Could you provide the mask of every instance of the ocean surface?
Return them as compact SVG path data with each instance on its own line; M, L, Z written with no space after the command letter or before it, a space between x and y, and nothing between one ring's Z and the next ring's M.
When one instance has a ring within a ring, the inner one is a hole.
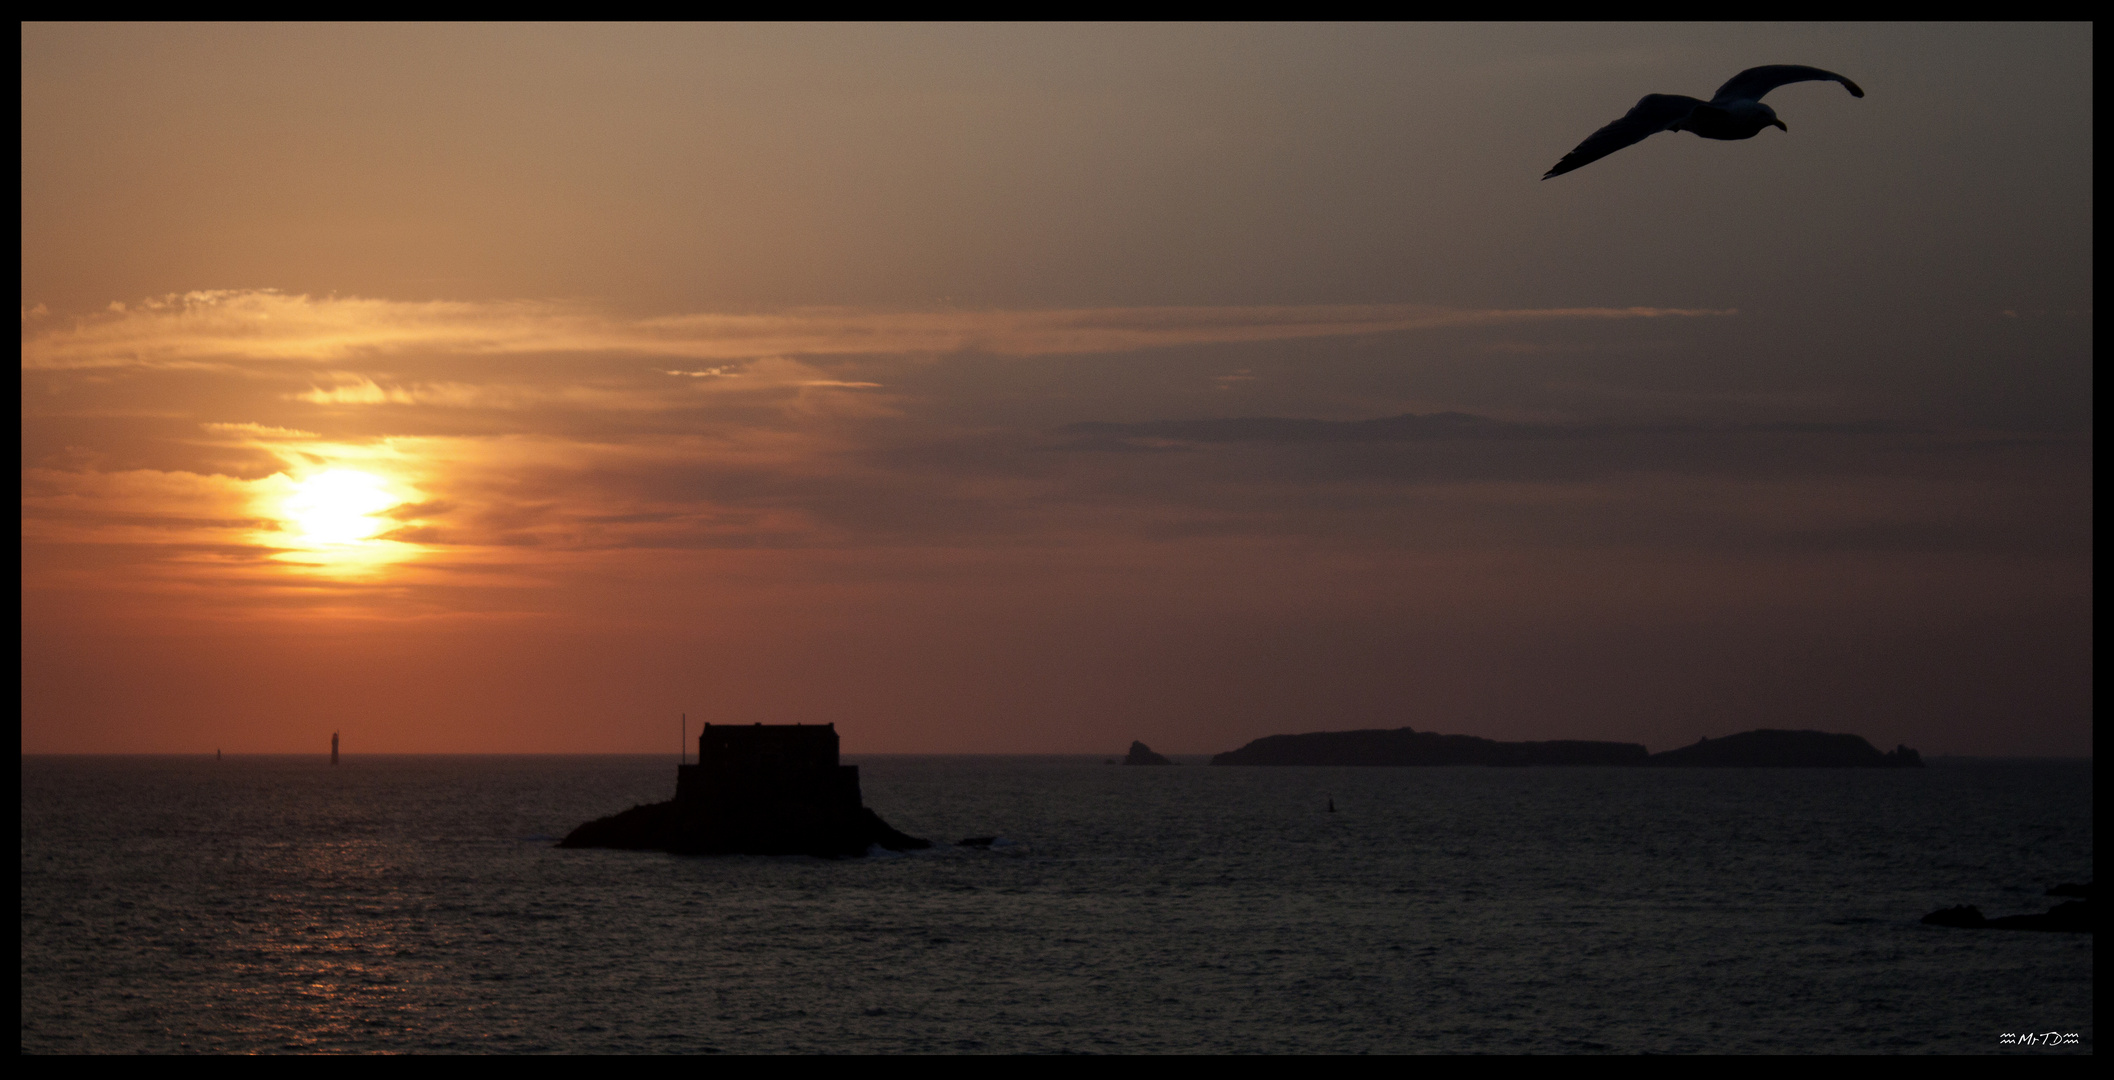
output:
M287 757L23 758L21 830L21 1042L24 1052L1325 1052L1884 1052L2091 1053L2093 936L1928 928L1921 914L1968 902L1993 915L2045 910L2047 886L2094 877L2091 763L1939 760L1926 770L1752 770L1110 767L1097 757L858 757L867 803L898 829L944 842L996 833L1008 844L865 859L713 858L555 849L554 839L585 820L672 795L675 760L641 757ZM2075 1033L2070 1047L2006 1046L2004 1033Z

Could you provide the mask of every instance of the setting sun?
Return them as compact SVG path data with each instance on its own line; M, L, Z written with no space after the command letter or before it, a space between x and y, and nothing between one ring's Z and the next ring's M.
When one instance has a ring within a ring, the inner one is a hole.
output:
M387 520L373 516L401 501L387 491L381 478L359 471L335 469L313 475L299 482L282 504L282 514L290 529L309 545L334 545L355 543L373 538L391 524Z
M386 513L419 497L403 483L357 469L330 468L296 480L282 473L268 485L280 493L266 496L265 513L279 521L279 528L257 536L260 542L280 550L271 557L276 562L335 577L364 576L416 554L419 546L400 542L388 534L406 523Z

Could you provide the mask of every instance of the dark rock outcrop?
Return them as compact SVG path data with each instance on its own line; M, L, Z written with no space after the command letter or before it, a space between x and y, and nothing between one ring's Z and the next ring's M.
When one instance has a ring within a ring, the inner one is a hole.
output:
M1133 766L1168 766L1173 764L1169 759L1152 751L1141 741L1134 741L1123 764Z
M1933 912L1923 916L1920 922L1924 924L1950 927L1971 928L1980 928L1986 926L1987 920L1978 907L1962 905Z
M1648 764L1655 766L1705 767L1818 767L1923 768L1918 752L1904 746L1883 755L1861 736L1806 730L1761 729L1716 739L1703 739L1693 745L1651 755Z
M838 764L838 738L832 725L707 725L699 738L699 764L679 766L676 799L647 804L579 826L558 843L561 848L609 848L664 851L689 855L745 854L844 857L865 855L872 845L895 851L929 849L931 842L896 831L862 804L856 767Z
M2059 904L2044 913L2006 916L1993 919L1985 918L1975 906L1959 906L1930 913L1919 920L1924 924L1965 929L1997 929L2092 933L2093 929L2088 901L2078 900Z
M1422 766L1427 765L1643 765L1648 758L1645 746L1611 742L1567 741L1506 743L1472 736L1419 732L1407 727L1389 730L1380 729L1269 736L1253 741L1239 749L1214 756L1212 765Z
M560 848L607 848L662 851L687 855L810 855L820 857L864 856L872 845L895 851L927 849L931 842L895 831L869 808L828 808L794 804L761 804L742 812L715 812L716 808L674 800L644 805L579 826L558 843Z

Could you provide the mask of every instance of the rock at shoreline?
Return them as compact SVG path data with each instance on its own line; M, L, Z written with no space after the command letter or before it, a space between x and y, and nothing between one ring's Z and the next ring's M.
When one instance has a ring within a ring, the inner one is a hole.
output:
M2088 900L2061 903L2044 913L2007 916L1992 919L1986 918L1975 906L1959 906L1930 913L1919 920L1925 924L1955 928L1978 929L1999 929L2062 932L2093 932Z
M559 842L560 848L605 848L664 851L683 855L807 855L829 858L864 856L874 844L891 851L920 850L931 847L931 842L896 831L869 808L827 808L793 804L759 805L742 812L715 812L718 808L672 800L644 805L581 825Z
M1924 924L1940 926L1966 928L1980 928L1987 925L1987 920L1977 907L1962 905L1933 912L1923 916L1920 922Z
M1169 759L1152 751L1141 741L1134 741L1123 764L1133 766L1169 766L1173 764Z

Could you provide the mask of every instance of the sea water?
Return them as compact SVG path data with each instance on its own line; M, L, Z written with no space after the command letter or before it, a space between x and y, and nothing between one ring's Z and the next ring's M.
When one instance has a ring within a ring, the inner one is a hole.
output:
M1927 770L1119 767L1096 758L858 757L867 803L897 828L941 842L933 851L840 861L556 849L553 841L578 823L673 793L670 757L263 757L23 758L21 836L21 1049L30 1052L2086 1052L2094 1045L2092 935L1943 929L1917 922L1932 909L1971 902L1991 916L2046 909L2045 888L2094 875L2091 763L1938 760ZM2070 1046L2021 1046L2004 1035L2076 1035ZM955 839L1002 836L989 851L951 846Z

